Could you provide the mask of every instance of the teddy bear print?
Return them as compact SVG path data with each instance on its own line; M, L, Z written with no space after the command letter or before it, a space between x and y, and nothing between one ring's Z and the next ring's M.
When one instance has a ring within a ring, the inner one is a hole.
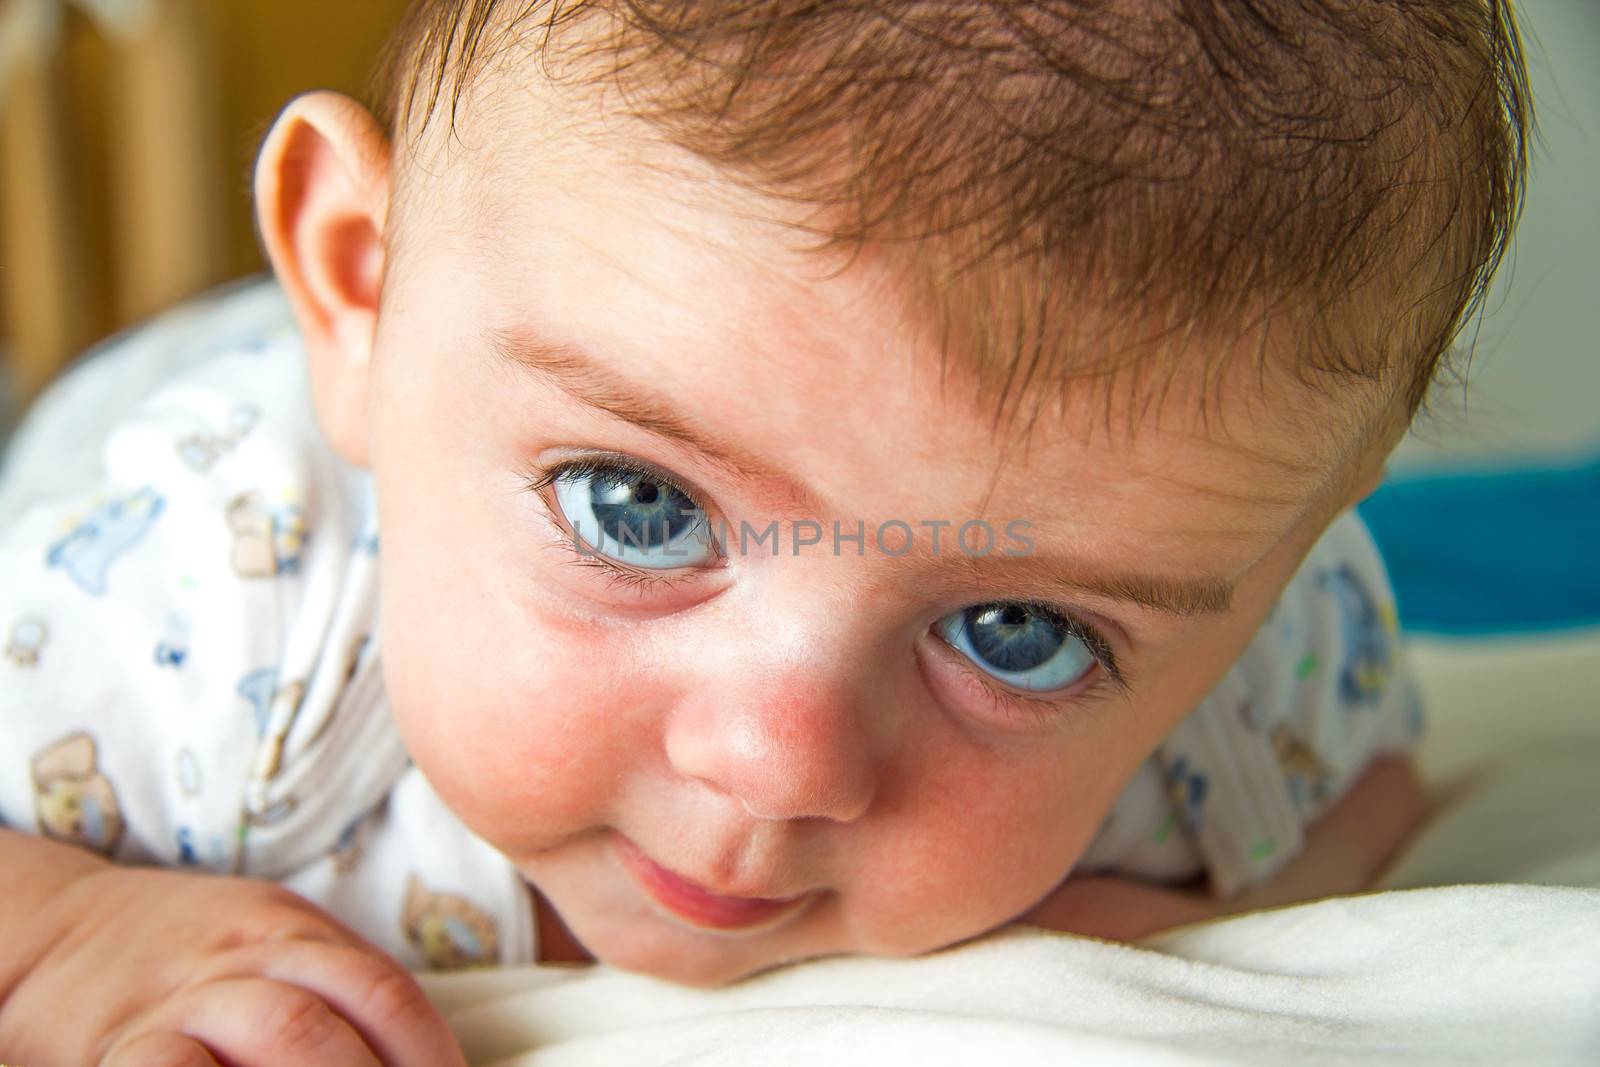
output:
M255 407L242 404L234 407L229 413L224 427L216 433L206 431L187 434L177 441L177 451L186 464L196 471L206 472L220 457L233 449L250 431L258 421L259 413Z
M105 594L107 573L113 561L142 540L165 509L165 500L148 487L102 503L88 517L81 520L59 541L52 545L47 554L47 566L61 568L84 591L96 596Z
M1179 756L1169 764L1166 775L1168 795L1182 825L1190 834L1198 834L1203 824L1204 806L1208 788L1208 779L1202 771L1191 766L1186 758Z
M364 817L351 821L342 832L334 847L328 854L334 874L347 876L355 870L363 854L359 831L363 825Z
M35 798L35 812L40 832L53 839L86 847L108 857L114 852L122 837L125 824L111 782L98 769L95 742L89 734L77 731L35 754L31 764Z
M1304 813L1327 796L1330 777L1329 770L1318 757L1314 749L1285 725L1280 724L1271 733L1271 744L1278 765L1298 807Z
M414 873L408 879L401 921L402 928L408 940L431 970L446 970L496 964L499 957L497 926L493 919L483 911L460 896L430 891Z
M276 668L262 668L247 675L237 684L236 692L251 704L259 746L252 774L263 780L270 779L277 774L281 766L282 748L288 728L298 713L306 692L306 683L298 678L279 687ZM283 725L269 737L268 728L275 720Z
M1390 630L1390 620L1380 615L1368 590L1348 564L1341 564L1317 574L1318 584L1332 592L1339 607L1343 657L1338 678L1340 695L1346 705L1355 706L1376 702L1392 672Z
M292 505L274 510L260 492L252 490L235 498L228 506L226 520L233 535L230 563L235 573L244 578L266 578L298 572L307 533L303 510Z
M1267 725L1257 711L1254 700L1246 698L1239 700L1235 707L1235 711L1242 724L1253 733L1260 734L1266 731Z
M31 668L37 666L40 654L48 639L49 632L44 620L31 616L24 616L13 623L9 631L3 654L19 668Z

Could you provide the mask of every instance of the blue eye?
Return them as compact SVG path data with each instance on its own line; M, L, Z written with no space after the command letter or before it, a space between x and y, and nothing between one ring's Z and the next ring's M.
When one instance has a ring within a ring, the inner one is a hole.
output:
M1013 602L995 602L971 606L941 619L935 627L944 639L988 674L1008 684L1033 692L1046 692L1061 689L1085 674L1098 659L1070 623L1044 608Z
M716 557L704 511L679 487L653 473L591 458L573 463L559 470L551 480L557 503L577 537L583 540L591 551L630 565L650 569L668 569L703 565Z

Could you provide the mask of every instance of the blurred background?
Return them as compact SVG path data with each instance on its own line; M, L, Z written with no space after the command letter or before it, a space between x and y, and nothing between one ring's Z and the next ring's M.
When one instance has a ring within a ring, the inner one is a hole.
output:
M102 337L219 282L264 269L250 219L250 177L255 147L282 104L304 88L327 87L361 96L375 55L404 3L395 0L0 0L0 343L6 392L13 415L70 357Z
M0 431L75 354L124 326L223 281L264 270L250 220L250 175L255 147L281 105L298 91L323 86L362 96L371 65L404 0L0 0ZM1519 6L1540 127L1525 215L1481 320L1468 329L1477 346L1465 369L1469 387L1440 393L1433 418L1420 421L1393 458L1385 485L1360 508L1393 571L1404 626L1457 634L1600 624L1600 343L1590 317L1600 293L1600 0L1521 0Z

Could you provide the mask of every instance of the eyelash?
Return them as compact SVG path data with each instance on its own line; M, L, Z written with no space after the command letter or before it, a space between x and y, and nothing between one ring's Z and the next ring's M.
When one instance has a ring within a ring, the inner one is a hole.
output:
M1080 640L1090 652L1100 668L1087 686L1072 695L1052 699L1026 696L998 687L993 680L974 665L967 668L983 684L982 689L997 709L1003 708L1002 714L1023 718L1040 727L1051 723L1063 702L1086 703L1108 693L1129 694L1131 687L1116 660L1114 652L1099 630L1065 609L1029 598L1007 598L1000 602L1017 605L1049 619L1064 631Z
M1009 717L1024 718L1037 725L1047 725L1064 700L1087 701L1099 696L1107 687L1126 695L1132 688L1117 663L1113 650L1098 629L1064 608L1027 598L1006 598L1005 603L1014 604L1047 617L1085 644L1101 669L1087 687L1068 698L1047 699L1023 696L999 687L976 666L967 667L997 710ZM580 474L599 475L621 470L669 485L690 500L703 516L710 513L696 494L652 466L620 452L585 456L525 472L525 490L534 494L556 518L559 511L547 502L543 492L564 475ZM599 553L578 552L566 538L560 539L572 563L596 570L606 579L609 588L643 593L653 589L672 588L694 579L694 575L651 574L628 568ZM715 547L719 558L723 557L719 546Z
M711 514L697 494L685 488L676 479L668 477L661 471L630 456L616 453L590 455L566 461L541 469L524 473L525 489L538 497L555 518L560 511L545 500L544 491L562 476L573 474L598 475L621 470L671 486L686 497L703 516ZM606 579L610 588L637 591L674 587L693 579L693 575L652 574L628 568L598 553L577 552L567 537L560 541L570 554L569 562L598 570ZM718 557L722 558L721 548L716 546Z
M999 715L1009 718L1023 720L1036 727L1046 727L1058 722L1060 706L1067 698L1059 698L1054 701L1023 697L1009 691L998 689L991 683L984 680L976 668L968 668L985 683L981 690ZM1069 699L1085 701L1098 695L1103 686L1101 678L1097 676L1092 683Z

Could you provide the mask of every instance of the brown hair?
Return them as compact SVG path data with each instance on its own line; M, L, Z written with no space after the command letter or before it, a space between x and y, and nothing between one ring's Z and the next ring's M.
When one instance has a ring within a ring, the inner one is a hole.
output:
M813 210L802 229L821 238L811 251L867 248L891 260L919 322L938 323L941 359L953 352L1004 405L1043 384L1135 366L1156 340L1220 350L1288 351L1297 378L1310 384L1375 383L1358 425L1339 427L1345 455L1401 407L1409 425L1502 258L1523 198L1532 115L1521 43L1507 0L1174 0L1161 4L1084 0L415 0L390 40L373 80L373 109L391 136L426 129L453 74L450 115L481 69L543 28L537 51L546 75L567 85L620 87L629 112L751 189ZM555 57L581 60L556 75L548 62Z

